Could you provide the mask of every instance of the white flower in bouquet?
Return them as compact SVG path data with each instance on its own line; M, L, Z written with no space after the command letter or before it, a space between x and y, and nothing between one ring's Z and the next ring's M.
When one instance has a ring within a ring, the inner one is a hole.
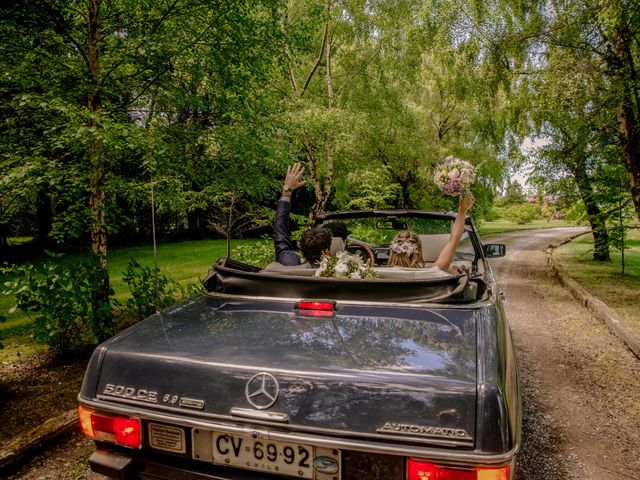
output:
M445 161L436 168L434 175L434 182L443 193L456 196L468 193L476 177L474 166L467 162L456 157L448 156Z
M318 277L341 278L353 278L357 279L364 278L379 278L378 274L370 268L365 265L362 259L359 255L351 254L346 251L342 251L333 256L323 256L318 268L314 275Z
M339 260L336 264L335 267L335 273L337 277L347 277L350 272L349 271L349 267L347 263Z

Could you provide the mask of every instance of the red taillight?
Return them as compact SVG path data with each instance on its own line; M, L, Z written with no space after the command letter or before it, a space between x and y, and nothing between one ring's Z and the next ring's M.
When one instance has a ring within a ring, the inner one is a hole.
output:
M438 465L430 462L422 461L409 458L407 464L407 480L509 480L510 476L510 466L494 467L459 467Z
M336 306L336 302L328 301L301 301L296 303L294 308L299 315L318 317L329 317L335 315Z
M135 448L140 448L141 444L141 428L139 419L112 415L100 414L81 406L78 409L80 423L83 434L97 440L112 442L124 446Z

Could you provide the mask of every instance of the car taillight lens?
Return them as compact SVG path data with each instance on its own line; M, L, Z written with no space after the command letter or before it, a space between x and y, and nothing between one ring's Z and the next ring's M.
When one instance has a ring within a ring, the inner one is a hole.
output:
M141 444L141 427L139 419L113 415L99 414L90 409L81 406L78 408L79 420L83 434L97 440L105 441L132 448L140 448Z
M335 315L336 307L336 302L330 301L300 301L295 304L294 309L298 315L317 317L330 317Z
M438 465L433 463L409 458L407 464L407 480L510 480L510 466L494 467L458 467Z

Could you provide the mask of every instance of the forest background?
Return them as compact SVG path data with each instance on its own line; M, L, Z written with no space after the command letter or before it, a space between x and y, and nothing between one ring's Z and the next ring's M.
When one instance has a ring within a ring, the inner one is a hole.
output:
M594 260L607 261L611 248L624 248L624 224L640 217L640 109L638 76L640 5L630 0L531 1L521 0L325 0L155 0L13 0L0 5L0 248L7 259L13 256L8 237L33 236L32 248L66 251L92 251L84 282L90 301L84 305L98 340L111 332L111 292L107 270L107 247L148 243L152 236L151 204L159 241L268 234L286 165L299 161L306 162L309 188L295 198L298 225L326 210L378 208L453 209L455 200L439 193L432 180L434 166L450 154L472 162L479 173L473 192L477 200L473 215L480 221L506 215L515 218L565 216L590 223L594 238ZM535 194L527 199L509 177L526 165ZM14 294L24 287L12 273L5 287ZM538 146L525 156L520 147L525 139Z

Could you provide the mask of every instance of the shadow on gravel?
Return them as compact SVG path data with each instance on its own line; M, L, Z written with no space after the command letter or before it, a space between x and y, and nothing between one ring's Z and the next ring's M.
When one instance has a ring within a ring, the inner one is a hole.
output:
M521 448L517 458L516 475L516 480L579 480L575 476L569 473L565 466L569 456L562 453L564 440L560 431L554 424L550 416L544 415L545 407L535 401L541 388L536 379L536 375L528 375L528 368L521 362L521 383L523 402L523 428Z
M64 361L57 360L48 354L40 354L22 358L13 362L0 362L0 424L4 425L0 432L0 444L10 444L12 439L29 431L48 419L72 409L77 403L76 399L90 354L84 352Z

